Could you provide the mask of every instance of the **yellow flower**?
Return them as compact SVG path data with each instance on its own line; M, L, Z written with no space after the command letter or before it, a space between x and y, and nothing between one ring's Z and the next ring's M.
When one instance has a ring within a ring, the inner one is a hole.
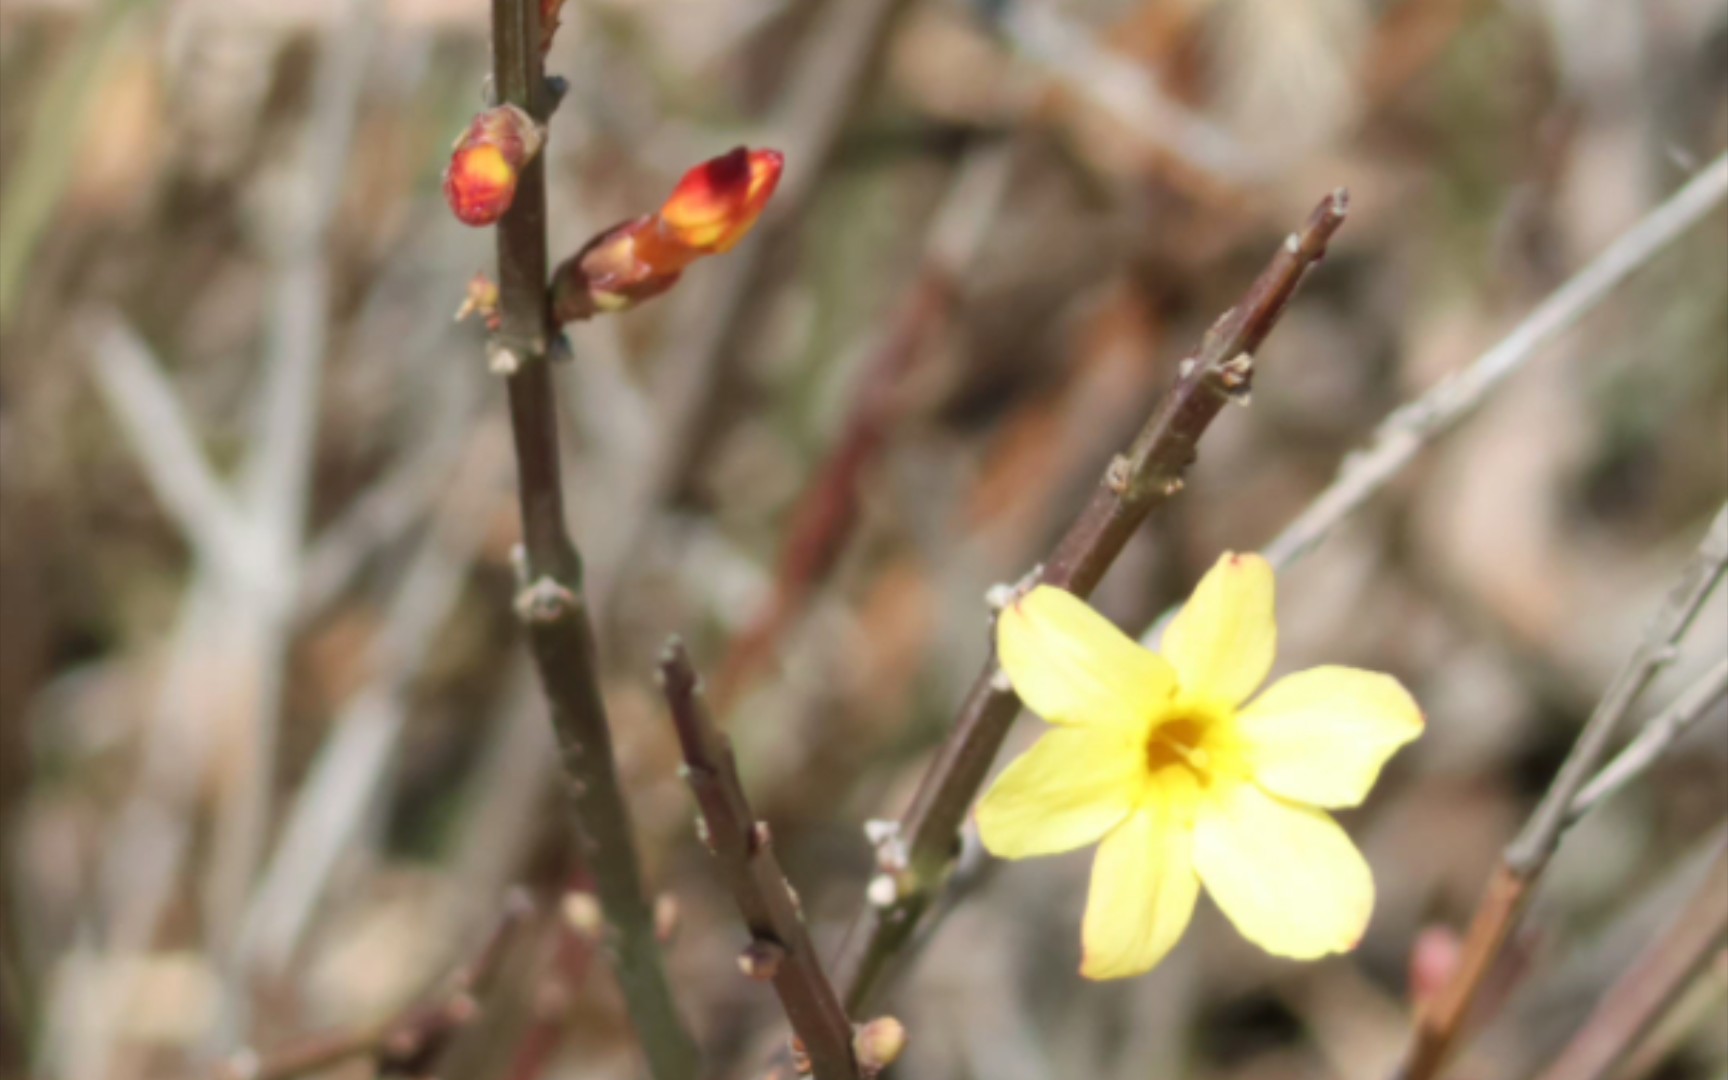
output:
M1373 879L1359 851L1325 810L1359 805L1387 758L1422 732L1423 716L1411 696L1390 676L1344 667L1319 667L1280 679L1250 701L1274 662L1275 638L1273 569L1258 556L1225 553L1164 633L1162 656L1142 648L1079 599L1054 587L1038 586L1004 610L997 623L999 660L1024 704L1055 726L1000 774L975 812L984 846L999 857L1014 859L1061 852L1098 842L1083 929L1083 976L1101 980L1145 973L1160 961L1188 925L1201 884L1244 936L1275 955L1308 960L1356 946L1373 907Z

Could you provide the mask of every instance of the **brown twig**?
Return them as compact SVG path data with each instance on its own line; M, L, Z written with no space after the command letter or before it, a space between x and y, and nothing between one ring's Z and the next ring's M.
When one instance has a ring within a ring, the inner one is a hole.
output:
M1300 232L1290 235L1242 300L1214 324L1128 450L1111 462L1089 503L1033 579L1087 597L1148 514L1181 489L1183 473L1195 457L1198 439L1228 402L1245 398L1254 370L1254 356L1307 271L1324 255L1329 240L1345 219L1347 196L1341 189L1322 199ZM961 706L954 729L935 757L897 831L880 846L878 857L885 874L871 888L870 904L852 930L839 968L846 1007L856 1013L867 1003L940 887L956 852L959 830L1021 705L992 654Z
M1449 984L1422 1011L1400 1074L1402 1080L1432 1080L1445 1065L1462 1032L1482 984L1503 949L1537 882L1572 819L1571 807L1607 753L1618 728L1643 689L1675 655L1676 646L1728 564L1728 509L1727 505L1717 515L1700 546L1648 626L1642 642L1617 673L1530 819L1506 850L1473 916L1457 968Z
M1728 851L1714 859L1698 891L1670 925L1606 991L1591 1014L1551 1066L1541 1076L1541 1080L1609 1080L1693 980L1728 943Z
M519 931L531 917L535 907L525 891L513 889L507 896L499 916L476 950L449 974L435 997L414 1005L381 1024L309 1036L262 1057L248 1055L222 1065L217 1072L218 1080L293 1080L362 1056L373 1056L380 1076L419 1077L427 1075L455 1036L479 1014L481 1004Z
M860 1073L852 1051L852 1025L826 975L792 891L773 852L768 827L756 819L742 787L729 740L718 731L701 695L697 676L681 643L675 640L667 645L660 662L660 679L684 757L684 773L699 806L707 846L716 859L752 938L741 961L748 975L771 980L796 1037L817 1080L858 1080Z
M931 244L889 327L864 364L841 433L812 476L792 513L776 568L771 596L731 645L718 670L711 696L717 711L724 715L742 688L773 655L780 640L833 569L858 521L865 473L882 454L901 409L903 382L924 352L926 343L945 324L959 297L959 287L976 256L1005 188L1012 150L1006 145L975 152L960 169L931 230Z
M656 1080L692 1080L698 1068L697 1051L679 1016L663 969L650 906L646 898L598 680L595 643L583 591L581 559L566 530L560 474L556 400L547 356L548 326L546 206L542 152L522 170L514 201L497 228L501 325L493 345L492 367L505 373L518 468L523 537L521 567L523 583L516 602L551 707L552 721L572 799L584 863L590 868L609 929L608 940L629 1011ZM494 83L500 103L515 104L543 123L551 105L542 67L537 0L492 0Z

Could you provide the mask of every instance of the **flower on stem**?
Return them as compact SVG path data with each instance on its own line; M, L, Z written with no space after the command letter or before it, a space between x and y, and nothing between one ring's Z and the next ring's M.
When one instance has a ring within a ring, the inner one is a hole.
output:
M511 206L521 171L535 156L544 142L544 132L524 110L506 103L477 113L462 136L455 143L443 183L445 198L457 218L467 225L484 226L496 223Z
M659 211L621 223L597 235L553 273L552 309L559 324L588 318L596 314L624 310L672 288L688 265L703 256L726 252L738 244L754 226L778 184L784 161L777 151L739 148L689 170Z
M975 811L985 848L1004 859L1053 854L1098 842L1083 926L1083 976L1100 980L1137 975L1154 967L1185 931L1202 884L1243 935L1274 955L1307 960L1355 947L1369 922L1375 890L1367 864L1326 810L1359 805L1391 754L1423 731L1423 715L1407 691L1390 676L1344 667L1319 667L1285 677L1254 696L1273 664L1275 637L1273 568L1257 555L1225 554L1208 573L1165 633L1160 654L1146 650L1073 595L1040 585L1005 608L996 624L999 660L1024 704L1055 726L1000 774Z

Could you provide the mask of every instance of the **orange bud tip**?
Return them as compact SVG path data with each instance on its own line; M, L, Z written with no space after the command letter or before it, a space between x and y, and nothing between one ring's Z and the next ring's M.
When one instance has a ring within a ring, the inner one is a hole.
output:
M443 184L444 195L457 219L471 226L485 226L497 222L511 206L521 171L539 151L543 141L543 131L524 110L512 105L501 105L478 114L453 149Z
M753 227L777 187L784 164L783 154L772 150L752 150L742 147L698 165L685 174L659 213L666 230L674 241L703 254L726 252L743 239Z

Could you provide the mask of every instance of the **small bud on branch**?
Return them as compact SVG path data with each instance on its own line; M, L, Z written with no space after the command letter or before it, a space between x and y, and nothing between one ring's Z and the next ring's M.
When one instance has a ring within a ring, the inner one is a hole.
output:
M777 151L739 148L689 170L659 211L621 223L597 235L553 273L552 310L558 323L582 320L597 314L626 310L671 288L689 264L704 256L726 252L741 242L758 220L778 183L784 159Z
M463 135L455 143L443 183L446 199L456 217L465 224L478 227L496 223L512 205L521 170L535 157L544 141L544 130L521 108L508 104L489 108L476 115Z

